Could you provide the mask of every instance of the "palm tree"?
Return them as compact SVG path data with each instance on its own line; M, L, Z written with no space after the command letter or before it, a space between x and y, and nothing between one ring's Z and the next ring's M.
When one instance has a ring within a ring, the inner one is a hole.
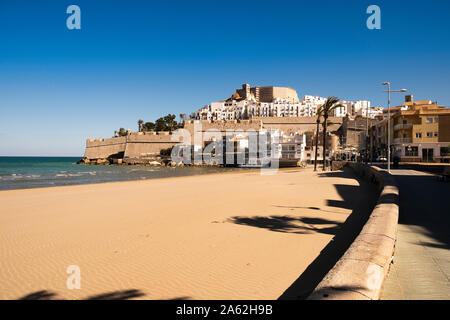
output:
M142 120L138 120L137 124L138 122L138 131L141 132L143 127L144 121Z
M118 132L118 136L123 137L121 136L125 136L127 135L127 131L123 128L120 128Z
M339 101L338 97L330 96L332 97L328 97L324 104L321 106L322 112L324 118L323 129L324 127L323 134L323 171L327 170L326 169L326 150L327 126L327 119L334 109L338 108L343 107L342 105L338 103Z
M151 122L145 122L142 127L143 131L154 131L155 129L155 123Z
M317 171L317 161L318 147L319 133L319 129L320 119L322 115L322 106L321 106L317 109L316 115L317 115L316 124L316 128L315 147L315 156L314 167L314 171Z

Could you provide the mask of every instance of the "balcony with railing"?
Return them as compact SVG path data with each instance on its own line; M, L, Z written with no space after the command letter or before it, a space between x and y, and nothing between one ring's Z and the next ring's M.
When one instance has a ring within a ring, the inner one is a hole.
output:
M394 125L394 131L400 130L404 130L411 129L413 125L413 124L398 124Z
M396 144L401 144L412 143L412 138L394 138L393 143Z

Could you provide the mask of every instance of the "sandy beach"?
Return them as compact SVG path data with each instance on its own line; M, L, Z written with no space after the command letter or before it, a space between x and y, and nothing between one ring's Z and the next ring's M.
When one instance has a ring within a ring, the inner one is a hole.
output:
M113 298L162 299L277 299L291 286L329 243L355 208L369 210L376 196L374 187L360 183L348 173L331 173L319 176L310 169L291 169L272 175L262 175L258 172L207 175L186 177L23 190L0 191L0 299L32 298L37 299L109 299ZM69 290L65 284L69 275L65 271L70 264L79 266L81 273L81 289Z

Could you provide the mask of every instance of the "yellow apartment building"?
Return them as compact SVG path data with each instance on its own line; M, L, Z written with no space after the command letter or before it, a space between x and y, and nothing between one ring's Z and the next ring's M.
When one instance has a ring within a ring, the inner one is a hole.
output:
M370 127L369 128L369 147L371 151L372 159L375 160L378 156L387 157L387 132L388 124L387 119L382 119ZM391 132L391 146L392 144L393 138L392 129ZM391 129L393 127L391 123Z
M400 157L401 161L422 162L450 162L449 148L450 144L450 109L438 105L437 103L430 100L413 101L412 96L407 96L404 104L391 115L391 142L393 155Z

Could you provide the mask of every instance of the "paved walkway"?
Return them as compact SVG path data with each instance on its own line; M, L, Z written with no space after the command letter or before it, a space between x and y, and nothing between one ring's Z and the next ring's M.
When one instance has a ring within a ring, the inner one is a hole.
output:
M411 170L393 169L392 172L398 183L400 191L400 212L398 233L394 261L384 285L381 299L450 299L450 183L439 181L436 176L426 173Z

